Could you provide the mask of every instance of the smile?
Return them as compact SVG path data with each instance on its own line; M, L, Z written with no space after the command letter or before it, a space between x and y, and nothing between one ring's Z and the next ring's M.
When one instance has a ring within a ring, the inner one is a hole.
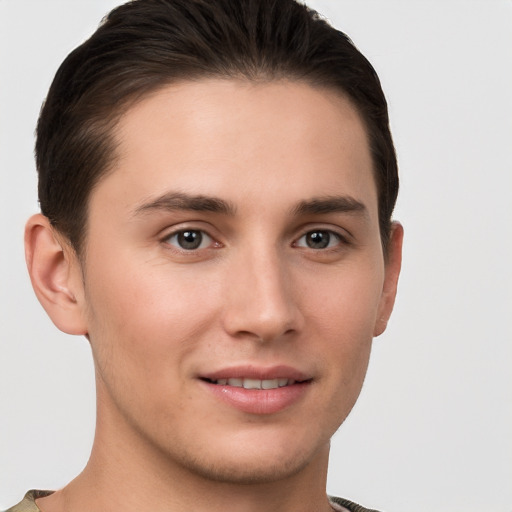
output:
M218 400L230 407L241 412L256 415L265 415L278 413L302 401L309 393L312 388L313 377L289 366L281 365L268 368L260 368L250 365L222 369L205 375L200 375L199 380L203 383L205 390Z
M246 389L267 390L275 389L292 385L297 382L293 379L284 378L266 379L244 378L230 378L226 379L220 379L212 380L208 379L208 381L214 384L222 386L228 386L242 388Z

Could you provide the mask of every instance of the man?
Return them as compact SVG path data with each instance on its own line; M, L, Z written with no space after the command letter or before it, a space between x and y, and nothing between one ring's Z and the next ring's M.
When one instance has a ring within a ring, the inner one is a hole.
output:
M136 0L113 11L90 39L69 55L57 73L39 118L36 148L41 212L30 219L25 230L27 263L36 295L57 327L66 333L86 335L94 356L97 390L97 429L89 463L77 478L58 492L32 491L11 512L31 510L44 512L127 511L298 511L365 510L346 500L324 495L330 438L350 412L362 386L373 338L383 332L392 310L400 267L402 227L390 221L398 188L396 160L388 125L387 106L374 70L346 37L294 0Z

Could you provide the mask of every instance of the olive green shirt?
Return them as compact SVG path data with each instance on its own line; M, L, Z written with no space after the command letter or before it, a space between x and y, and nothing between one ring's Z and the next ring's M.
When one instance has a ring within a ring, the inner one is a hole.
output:
M27 492L23 500L18 504L10 508L6 512L41 512L34 500L50 495L52 491L31 490ZM331 502L334 506L339 505L346 508L351 512L379 512L377 511L368 509L344 499L335 497L330 497Z

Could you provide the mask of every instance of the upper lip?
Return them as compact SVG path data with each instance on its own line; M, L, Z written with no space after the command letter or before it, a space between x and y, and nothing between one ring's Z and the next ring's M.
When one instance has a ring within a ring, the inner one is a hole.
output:
M237 366L229 367L206 373L202 373L198 376L203 379L214 381L221 379L240 378L244 378L264 380L269 380L281 378L285 378L299 382L304 381L311 380L311 376L299 370L287 365L278 365L270 367L262 367L249 365Z

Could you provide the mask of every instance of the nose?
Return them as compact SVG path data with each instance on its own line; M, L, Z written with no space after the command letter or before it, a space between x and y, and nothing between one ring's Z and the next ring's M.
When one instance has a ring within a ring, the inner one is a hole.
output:
M303 319L290 269L286 266L286 262L275 250L261 250L257 252L241 254L230 267L229 276L226 283L226 299L223 315L224 329L232 336L238 338L251 338L266 342L276 341L286 335L298 332L302 328Z

